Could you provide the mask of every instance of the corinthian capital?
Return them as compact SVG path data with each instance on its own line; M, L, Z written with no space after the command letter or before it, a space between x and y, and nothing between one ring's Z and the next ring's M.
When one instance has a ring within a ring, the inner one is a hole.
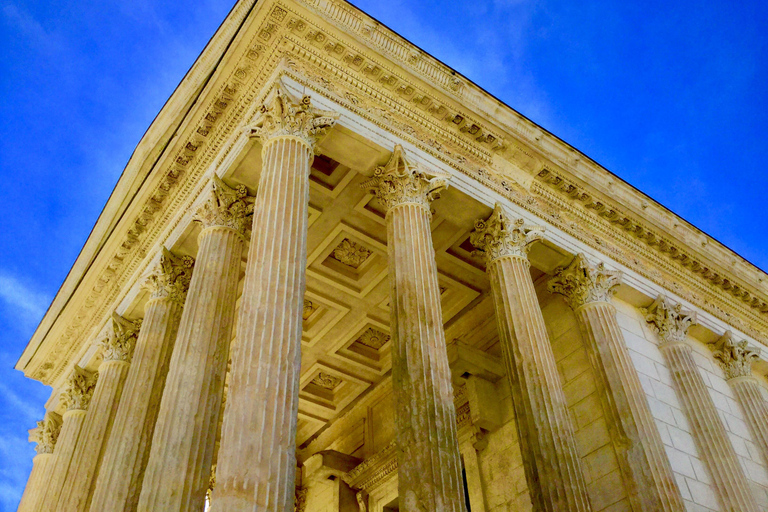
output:
M37 443L36 450L37 454L52 454L61 428L61 419L58 414L51 412L47 412L43 420L37 422L37 427L29 431L29 441Z
M253 212L254 197L248 195L247 189L243 184L233 189L225 184L218 176L214 174L211 187L207 192L208 196L205 202L198 210L195 215L194 220L201 222L204 229L218 226L229 227L244 235L246 226L246 220Z
M113 312L112 317L112 328L107 338L100 342L103 352L103 361L121 361L130 362L141 325L141 320L131 321Z
M394 148L391 158L385 166L380 166L375 169L373 177L360 185L375 194L386 208L387 212L395 206L408 203L421 205L428 209L431 202L438 197L440 192L447 187L447 179L424 172L417 166L411 163L405 156L402 146L398 144Z
M76 365L75 366L73 372L67 382L65 389L62 393L61 400L65 404L67 411L78 410L86 410L91 399L96 383L98 376L98 372L90 372Z
M618 271L612 271L606 270L602 262L596 265L591 264L584 254L578 254L568 266L556 270L555 277L548 282L549 292L563 294L571 307L575 309L586 304L597 302L610 302L617 286L621 283L622 273Z
M727 379L750 376L751 372L752 362L757 359L759 355L759 351L748 346L748 342L744 340L740 342L735 342L731 331L726 331L722 337L716 342L710 345L714 356L723 370Z
M647 322L650 323L661 339L665 343L681 342L685 340L689 328L696 323L696 312L682 311L682 305L678 303L674 305L666 298L660 295L651 306L643 310Z
M321 136L336 123L339 114L333 112L317 110L312 107L310 97L306 95L297 102L278 84L276 92L270 101L261 106L261 114L249 129L251 137L258 137L264 146L269 141L281 137L295 137L306 143L309 147L313 147L317 139Z
M163 246L160 258L158 263L142 286L149 291L152 299L163 298L168 298L181 304L184 302L189 286L192 274L194 263L194 258L187 256L176 256Z
M501 205L497 203L492 214L488 219L476 221L474 230L470 236L470 243L486 256L488 264L499 258L507 256L517 256L526 258L531 243L542 238L544 228L537 226L525 226L524 219L512 219Z

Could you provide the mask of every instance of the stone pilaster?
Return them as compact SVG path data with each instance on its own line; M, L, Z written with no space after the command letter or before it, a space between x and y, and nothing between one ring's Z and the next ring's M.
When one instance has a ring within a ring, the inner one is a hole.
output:
M81 432L86 415L86 410L89 406L98 378L98 374L94 372L89 372L75 365L73 372L68 380L64 391L61 396L61 401L65 406L66 410L62 417L62 427L57 440L53 458L50 464L50 469L46 492L35 511L49 512L55 509L63 488Z
M136 510L163 390L184 302L191 277L194 261L190 256L177 257L163 247L159 262L143 285L151 295L145 307L145 315L112 429L95 486L91 506L93 511L130 512Z
M145 512L165 511L182 512L203 509L213 457L215 439L220 412L234 319L237 291L247 218L253 210L252 201L243 185L233 190L215 175L205 201L195 216L203 228L199 236L199 249L170 362L153 436L137 510Z
M511 388L528 485L535 510L550 512L567 510L571 512L591 510L586 486L563 391L547 331L535 291L527 255L529 244L541 237L541 228L525 227L523 219L512 220L498 203L490 218L478 221L470 239L472 244L486 255L501 343Z
M53 412L48 412L42 421L38 421L36 428L29 431L29 441L37 443L35 456L33 460L33 467L29 477L22 497L18 507L18 512L33 512L39 509L39 502L45 496L55 445L61 430L61 417Z
M295 443L301 358L302 315L305 286L309 177L315 139L336 123L337 114L315 110L306 95L297 103L278 86L270 103L262 108L262 114L251 129L251 135L260 139L262 146L262 168L238 324L238 340L234 351L217 464L217 486L212 495L214 508L221 511L254 510L274 512L287 510L293 503L296 461Z
M748 484L744 473L712 398L692 355L692 349L686 340L688 328L695 323L695 313L684 312L680 304L673 305L668 299L659 296L653 304L645 310L646 320L658 333L660 340L659 347L673 376L677 391L692 430L691 434L695 441L701 458L708 469L724 511L731 512L757 512L757 506Z
M112 319L112 327L107 338L100 343L103 354L103 360L98 369L99 378L96 384L83 427L81 437L73 454L72 459L56 509L59 512L86 512L89 508L94 485L99 472L102 457L109 438L141 324L140 320L133 322L113 312Z
M592 367L602 386L601 400L610 425L609 432L618 457L620 469L634 512L681 512L685 510L683 500L665 451L663 443L635 368L629 355L611 298L622 277L621 272L606 270L602 264L592 265L583 254L578 254L567 268L559 269L548 285L550 292L562 294L576 314L586 345Z
M765 461L768 462L768 405L762 395L760 386L752 373L752 363L759 357L759 349L750 348L747 341L735 342L731 331L727 331L716 343L711 345L714 356L724 371L727 381L731 387L745 414L746 419L753 433L754 438L762 453Z
M372 190L386 208L390 293L390 325L392 337L392 376L396 410L396 439L398 451L398 483L401 509L407 512L428 511L456 512L465 510L453 394L444 333L438 279L430 226L431 216L430 203L446 185L444 179L428 175L407 161L400 146L396 146L388 165L375 169L374 177L363 186Z

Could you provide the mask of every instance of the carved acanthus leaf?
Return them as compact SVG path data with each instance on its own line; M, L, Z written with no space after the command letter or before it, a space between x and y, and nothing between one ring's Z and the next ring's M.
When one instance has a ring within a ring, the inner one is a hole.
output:
M38 421L36 428L29 431L29 441L37 443L36 450L37 454L52 454L61 429L61 418L56 413L48 412L42 421Z
M355 269L359 268L361 264L365 262L371 254L370 250L346 238L333 250L333 258L342 263Z
M501 205L497 203L492 214L488 219L476 221L474 230L470 236L470 242L480 252L485 254L488 264L499 258L507 256L517 256L526 258L531 243L542 238L544 228L537 226L526 226L524 219L512 219Z
M556 270L555 277L548 282L549 292L563 294L571 307L575 309L586 304L597 302L610 302L616 288L621 282L623 272L606 270L602 262L595 265L591 264L584 254L578 254L568 266Z
M253 214L254 198L248 195L248 189L243 185L232 188L225 184L218 176L214 174L211 187L208 192L207 200L198 210L195 215L194 220L201 222L204 228L220 226L229 227L244 235L246 228L246 220Z
M673 305L667 298L660 295L651 306L643 310L646 320L658 334L663 343L669 343L684 342L689 328L696 323L696 312L682 311L682 305L678 303Z
M388 164L375 168L374 177L361 184L361 187L374 193L386 208L388 213L395 206L411 203L421 205L429 209L430 202L439 197L439 193L447 187L447 176L438 176L423 171L406 159L402 146L396 145Z
M316 141L330 129L334 126L339 117L338 113L319 110L312 107L310 97L305 95L299 102L294 101L290 94L278 84L276 91L269 103L262 105L260 115L252 125L247 128L252 137L258 137L264 145L270 140L280 137L297 137L306 143L309 147L313 147Z
M710 345L713 351L713 355L723 370L727 379L751 376L752 364L759 356L759 349L755 349L749 346L747 341L735 342L731 331L727 331L718 341Z
M67 411L76 410L86 410L91 399L98 377L98 372L89 372L75 364L73 372L67 382L65 389L62 393L61 400L65 405Z
M130 362L131 360L141 325L141 320L131 321L114 312L112 313L112 328L106 338L100 342L103 352L103 361L121 361Z
M167 298L182 303L184 302L189 286L194 265L194 258L185 255L180 257L176 256L163 246L160 260L152 272L143 285L150 293L152 299Z

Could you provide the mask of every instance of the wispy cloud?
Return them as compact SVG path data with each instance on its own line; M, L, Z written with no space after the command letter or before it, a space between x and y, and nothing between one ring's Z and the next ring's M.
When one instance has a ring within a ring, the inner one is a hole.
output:
M32 326L42 318L50 301L50 297L33 289L14 276L0 269L0 300L15 316L21 323L21 326L26 328Z

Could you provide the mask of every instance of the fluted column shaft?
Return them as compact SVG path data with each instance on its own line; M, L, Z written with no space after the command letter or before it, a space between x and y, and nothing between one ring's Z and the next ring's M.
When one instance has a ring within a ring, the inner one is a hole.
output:
M296 464L295 449L301 355L302 318L307 252L307 227L310 165L312 161L315 137L333 124L336 115L315 110L307 96L296 102L279 85L270 102L263 107L261 116L252 128L252 135L262 140L262 166L238 324L238 335L233 353L231 375L224 415L216 472L216 485L212 497L213 508L222 511L253 511L286 512L293 509Z
M209 482L217 427L219 418L234 318L240 266L244 241L242 228L246 209L244 189L237 196L216 177L209 201L199 215L204 228L199 237L199 250L168 371L140 496L138 510L145 512L167 511L172 512L202 511ZM235 219L231 214L233 206L237 209Z
M105 512L131 512L137 509L143 478L169 364L178 329L184 299L191 269L191 257L177 263L172 255L164 252L157 270L149 277L151 296L145 307L145 315L112 430L93 495L91 510Z
M551 512L562 511L591 511L580 461L556 364L526 258L517 256L495 259L489 266L488 271L490 276L501 343L511 385L529 487L536 510Z
M69 470L75 449L77 445L86 415L86 410L74 409L64 412L62 427L51 464L45 497L40 502L34 512L49 512L55 509Z
M43 453L34 455L33 462L33 466L23 494L18 507L17 512L33 512L40 509L38 503L45 494L50 476L50 472L54 457L52 453Z
M765 461L768 462L768 405L762 395L759 384L755 378L750 376L732 378L728 381L744 411L746 419L752 430L755 440L763 455Z

